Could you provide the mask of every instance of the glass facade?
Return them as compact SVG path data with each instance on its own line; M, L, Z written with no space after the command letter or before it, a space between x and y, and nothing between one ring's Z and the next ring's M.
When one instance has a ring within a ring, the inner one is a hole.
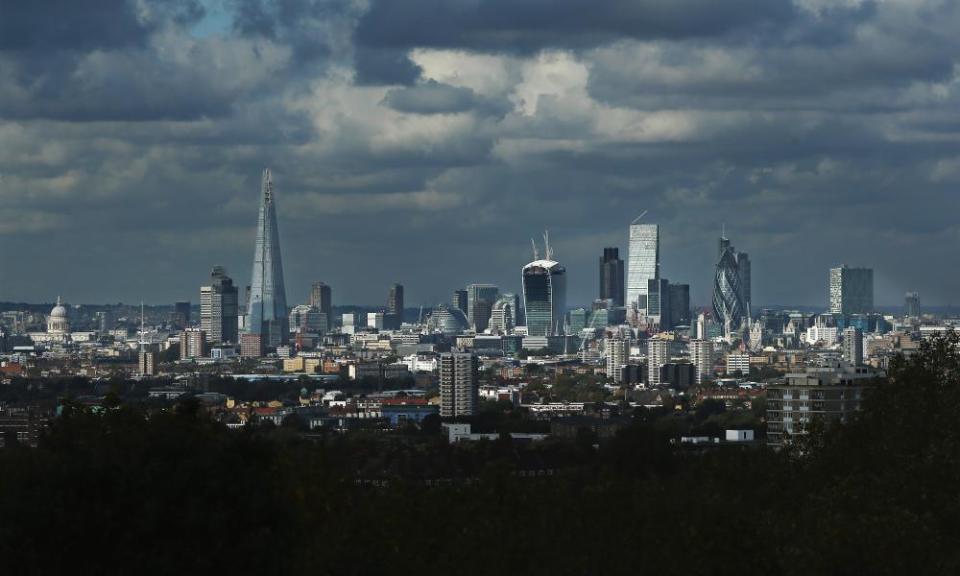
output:
M248 312L247 333L260 335L262 346L272 348L288 342L289 329L282 264L274 195L271 174L268 169L263 172L261 192L261 202L259 215Z
M488 326L494 303L499 299L499 289L496 285L488 284L472 284L467 286L467 318L471 326L478 332L485 330Z
M655 224L631 224L629 231L629 262L627 274L626 307L636 306L644 311L647 307L646 299L649 280L659 278L660 272L659 233L659 226Z
M527 331L529 336L563 335L566 301L565 270L559 263L549 260L539 260L524 266L522 273L523 294Z
M742 278L738 264L738 254L726 238L720 238L720 258L716 267L713 297L713 309L715 322L719 325L725 336L729 336L728 331L736 331L741 327L746 316L743 291L741 283Z
M603 255L600 259L599 270L599 299L612 300L616 306L624 306L624 264L623 260L619 258L619 252L617 248L613 247L604 248Z
M873 311L873 270L869 268L853 268L845 266L830 269L830 312L837 314L867 314Z

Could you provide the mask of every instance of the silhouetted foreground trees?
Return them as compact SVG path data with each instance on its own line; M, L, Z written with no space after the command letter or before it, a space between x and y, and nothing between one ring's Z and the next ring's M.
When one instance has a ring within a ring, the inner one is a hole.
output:
M641 412L632 426L596 450L589 442L549 442L519 448L503 440L450 448L439 435L413 432L395 436L323 436L305 439L288 427L232 432L212 422L192 403L147 418L135 409L121 407L98 415L76 408L54 423L38 450L16 447L0 451L0 556L4 574L227 574L756 574L955 574L960 572L960 363L957 336L951 335L926 343L918 356L894 364L891 381L870 395L863 415L844 426L817 429L794 450L776 454L762 449L718 449L694 454L669 444L669 433Z

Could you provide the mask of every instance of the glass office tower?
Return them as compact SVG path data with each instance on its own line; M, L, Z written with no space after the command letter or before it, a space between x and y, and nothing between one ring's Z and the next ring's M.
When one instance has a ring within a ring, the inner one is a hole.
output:
M562 335L566 305L566 275L565 268L554 260L538 260L523 266L522 275L523 296L528 336L543 336Z
M635 306L639 309L645 311L647 307L646 301L648 289L648 280L660 278L659 227L657 224L631 224L629 230L629 245L626 298L626 307Z
M247 334L259 336L260 348L274 348L287 342L289 335L289 323L286 299L274 194L270 169L265 169L262 177L261 196L248 313Z

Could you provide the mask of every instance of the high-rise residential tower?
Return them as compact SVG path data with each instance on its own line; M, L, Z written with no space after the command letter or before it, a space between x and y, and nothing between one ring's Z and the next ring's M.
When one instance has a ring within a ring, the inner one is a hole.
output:
M649 279L658 279L660 275L659 228L658 224L637 224L638 218L629 226L629 247L626 292L626 307L635 307L645 311L647 307L646 299Z
M623 307L625 302L624 291L624 261L619 258L618 248L614 247L607 247L603 249L603 254L600 258L599 269L599 299L612 300L615 306Z
M467 352L450 352L440 354L439 367L440 394L441 398L440 417L470 416L476 413L478 402L478 382L479 362L476 356Z
M202 358L206 356L207 345L206 336L202 329L196 328L185 328L180 335L180 355L181 359L193 359Z
M623 382L622 371L623 366L628 362L630 340L618 337L607 337L604 342L604 354L606 362L606 377L619 384Z
M863 364L864 351L863 340L863 333L861 329L852 326L846 328L843 332L842 353L844 358L850 365L859 366Z
M712 377L713 369L713 349L712 342L708 340L695 339L690 341L689 348L691 360L696 368L696 375L695 380L697 384L701 384L704 380Z
M647 356L648 368L648 385L655 386L661 384L661 367L670 361L670 352L671 342L667 340L655 338L651 338L648 342L648 352Z
M331 322L333 318L332 309L332 298L331 287L323 282L318 281L312 284L309 304L317 309L321 313L326 314L328 322Z
M265 168L262 178L260 208L257 229L250 296L248 305L247 334L259 338L261 349L274 348L286 343L289 337L288 316L276 212L276 202L270 170Z
M830 269L830 313L846 315L853 314L867 314L873 312L873 270L869 268L854 268L844 265Z
M224 268L216 265L211 272L211 285L201 287L200 300L200 328L205 333L207 341L212 344L233 343L238 343L238 290Z
M739 330L749 315L749 300L750 288L744 286L744 282L750 282L750 266L748 256L744 253L737 252L725 236L721 236L719 243L719 258L715 269L713 301L714 320L722 326L724 335L729 337L731 332Z

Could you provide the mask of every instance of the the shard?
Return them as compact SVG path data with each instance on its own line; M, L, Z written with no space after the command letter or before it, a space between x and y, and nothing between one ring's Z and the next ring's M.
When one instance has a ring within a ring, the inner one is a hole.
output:
M262 179L260 205L249 301L248 305L247 334L258 336L260 349L274 348L287 342L289 334L289 322L285 292L276 210L276 202L270 170L265 168Z

